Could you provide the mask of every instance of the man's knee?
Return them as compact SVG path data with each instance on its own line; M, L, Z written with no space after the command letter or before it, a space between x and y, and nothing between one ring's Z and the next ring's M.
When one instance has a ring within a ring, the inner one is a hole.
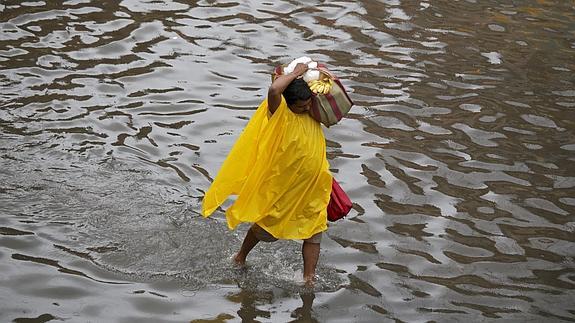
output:
M305 239L304 238L304 243L321 244L322 236L322 232L318 232L309 238Z
M259 241L268 242L274 242L278 240L278 239L274 237L269 233L255 223L251 226L250 230Z

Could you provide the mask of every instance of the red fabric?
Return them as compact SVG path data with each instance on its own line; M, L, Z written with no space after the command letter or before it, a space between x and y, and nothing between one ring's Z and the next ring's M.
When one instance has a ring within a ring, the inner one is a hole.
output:
M331 94L327 93L326 95L325 93L325 97L328 101L337 119L340 120L343 118L343 115L339 108L337 103L333 96Z
M352 203L347 195L340 186L334 178L332 184L332 189L328 206L327 211L327 217L329 221L336 221L344 217L348 214L352 207Z
M310 112L312 116L315 120L320 120L321 118L320 113L318 108L318 104L317 100L313 99L312 100L312 107L310 110ZM313 93L312 96L314 95Z

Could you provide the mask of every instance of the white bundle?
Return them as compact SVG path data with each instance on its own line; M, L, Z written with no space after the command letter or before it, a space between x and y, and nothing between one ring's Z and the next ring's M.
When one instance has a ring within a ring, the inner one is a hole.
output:
M313 61L312 61L308 63L308 70L304 73L303 77L304 81L309 83L311 81L320 79L320 73L318 69L317 71L317 62Z
M303 76L304 81L309 82L314 80L318 80L320 77L320 73L317 69L317 62L306 56L304 56L293 60L288 66L284 68L284 74L288 74L292 72L295 68L298 63L308 64L308 70Z

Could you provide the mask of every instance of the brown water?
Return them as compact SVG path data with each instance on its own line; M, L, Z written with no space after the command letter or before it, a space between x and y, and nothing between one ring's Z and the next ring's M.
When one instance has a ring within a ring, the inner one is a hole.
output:
M575 2L570 0L364 1L307 2L291 1L59 1L1 1L0 7L0 322L187 322L191 321L332 322L470 322L485 321L544 322L575 321L575 135ZM228 263L248 227L229 233L221 211L208 221L198 216L201 197L245 124L265 94L273 67L305 54L323 62L342 78L356 104L348 118L326 131L331 170L356 204L348 219L332 224L322 246L317 285L312 293L301 287L300 243L288 240L255 248L247 272L233 270Z

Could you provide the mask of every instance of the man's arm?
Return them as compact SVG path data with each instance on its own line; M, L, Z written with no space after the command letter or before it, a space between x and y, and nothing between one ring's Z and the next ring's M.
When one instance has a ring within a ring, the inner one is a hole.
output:
M279 75L270 86L268 90L268 105L269 111L273 114L279 106L281 102L281 96L283 92L291 82L302 75L308 70L308 65L300 63L295 67L293 72L289 73L290 74Z

